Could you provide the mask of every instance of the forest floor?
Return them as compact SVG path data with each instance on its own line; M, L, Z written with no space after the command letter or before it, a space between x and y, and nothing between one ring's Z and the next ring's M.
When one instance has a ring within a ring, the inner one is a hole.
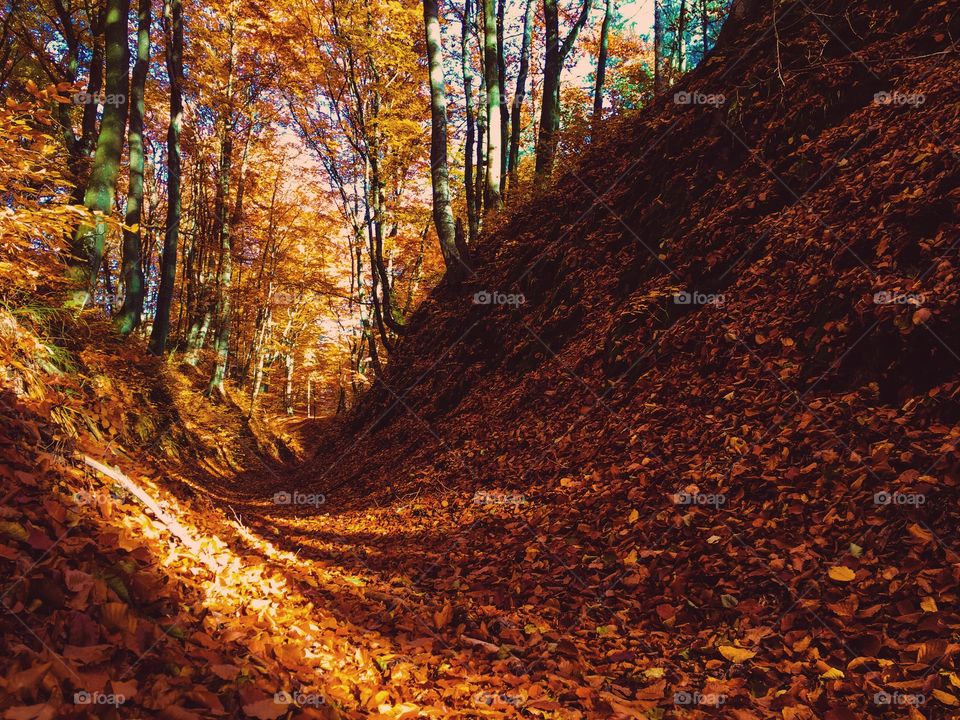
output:
M960 108L956 102L958 16L951 4L818 1L777 4L777 35L769 18L683 79L677 92L728 95L722 108L657 99L644 113L612 122L556 185L505 212L474 252L476 275L461 287L439 286L411 319L383 376L345 420L303 423L245 422L246 401L235 394L213 404L201 397L202 372L147 359L97 325L56 328L57 344L0 308L0 353L8 379L2 393L0 539L0 653L8 660L0 684L0 713L11 720L65 717L455 717L820 719L960 717L960 351L956 329L960 323ZM470 301L479 292L523 294L516 307ZM124 473L125 482L88 466L84 455Z

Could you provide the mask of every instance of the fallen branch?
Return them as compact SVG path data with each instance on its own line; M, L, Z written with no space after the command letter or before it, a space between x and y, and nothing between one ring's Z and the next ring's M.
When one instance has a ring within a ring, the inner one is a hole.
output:
M130 478L118 470L108 466L84 455L83 460L87 465L113 480L143 504L167 529L174 536L188 549L192 552L213 572L218 572L220 568L214 560L176 519L161 508L157 502L144 490Z

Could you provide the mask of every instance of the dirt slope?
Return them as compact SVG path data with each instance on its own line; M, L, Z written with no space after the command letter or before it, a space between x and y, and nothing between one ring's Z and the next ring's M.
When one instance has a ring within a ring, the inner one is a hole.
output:
M957 716L958 557L957 553L960 368L958 234L960 109L956 87L960 19L955 3L785 2L745 19L746 28L677 87L648 110L610 124L555 187L503 217L475 251L476 279L464 288L441 287L413 319L384 381L305 469L268 487L324 493L326 514L290 506L267 513L261 523L310 556L356 568L414 598L438 653L471 652L513 689L503 712L542 709L535 699L573 715L781 717ZM397 619L387 606L373 622L393 638L426 634ZM475 293L523 294L521 305L475 302ZM683 700L703 697L724 699L720 707Z

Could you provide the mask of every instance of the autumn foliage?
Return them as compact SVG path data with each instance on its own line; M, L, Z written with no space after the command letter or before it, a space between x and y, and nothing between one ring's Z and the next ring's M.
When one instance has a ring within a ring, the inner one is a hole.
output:
M452 202L465 271L446 274L431 206L431 112L420 5L387 0L167 3L157 17L146 89L143 212L136 228L82 207L94 156L96 113L75 98L97 78L77 68L105 51L99 9L52 2L19 9L0 72L11 97L0 109L0 713L8 720L72 718L706 718L803 720L960 717L960 558L955 536L960 517L960 287L957 69L960 12L947 0L915 5L874 0L738 1L723 31L718 3L656 2L657 38L614 32L601 113L584 87L563 84L552 174L536 171L538 72L521 112L523 153L500 212L482 204L484 157L467 173L460 130L484 116L473 104L450 101ZM78 223L105 220L104 255L86 308L64 306ZM186 13L180 193L168 194L175 68L176 6ZM119 279L132 256L144 276L141 325L121 333L114 317L131 283ZM168 339L149 352L163 267L175 272ZM467 64L496 56L496 32L477 33L476 17L464 23ZM129 173L121 173L113 202L129 208ZM169 228L178 227L175 268L164 260ZM441 5L443 25L476 9ZM561 28L569 32L578 8L561 8Z

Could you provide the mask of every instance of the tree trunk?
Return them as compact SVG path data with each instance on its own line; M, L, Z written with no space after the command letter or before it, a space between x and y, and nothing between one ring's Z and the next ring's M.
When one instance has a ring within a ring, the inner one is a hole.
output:
M676 62L673 66L678 74L682 74L685 70L686 55L684 38L687 22L687 9L686 0L681 0L678 17L674 41L674 54L676 58Z
M124 301L115 322L117 329L122 335L126 335L139 326L144 302L144 275L141 263L141 242L142 234L140 228L143 202L144 160L143 138L145 85L149 66L151 10L151 0L139 0L137 40L137 57L133 71L130 93L130 113L128 133L129 163L129 183L122 250L122 274L124 286Z
M701 62L706 57L708 50L708 13L707 0L700 0L700 12L702 43L702 55Z
M94 144L97 134L97 102L94 98L98 98L103 87L104 71L104 46L106 41L104 37L106 17L109 5L105 4L99 14L91 19L91 35L92 51L89 69L89 75L85 98L87 102L84 106L81 121L81 132L76 151L81 168L85 168ZM82 199L79 195L75 195L75 200L79 203ZM79 185L75 193L82 192Z
M485 201L486 211L499 208L501 204L500 183L502 162L500 82L499 78L495 0L482 0L484 11L484 65L487 100L487 135Z
M536 172L539 182L544 182L552 172L555 154L560 115L560 80L564 61L572 49L579 33L585 24L592 5L592 0L586 0L579 16L565 39L561 43L559 39L559 22L557 0L543 0L545 27L545 54L540 126L537 149Z
M447 273L455 278L460 276L462 268L455 241L455 227L450 198L448 157L447 148L447 114L442 52L442 39L439 21L437 0L423 0L423 8L428 62L431 99L431 177L433 196L433 217Z
M497 11L497 51L498 89L500 101L500 140L499 144L501 161L500 168L500 178L499 192L501 196L504 195L509 167L509 156L508 151L510 135L509 123L510 119L510 114L507 95L505 87L506 79L506 61L504 51L504 31L506 0L498 0Z
M478 89L479 99L477 107L477 129L474 200L476 205L476 216L478 224L478 233L484 207L484 197L486 162L487 122L487 111L485 83L481 82Z
M156 310L150 340L150 353L160 355L165 351L170 325L170 314L176 279L177 249L181 211L181 160L179 139L183 107L182 98L183 68L183 17L181 0L168 0L164 10L164 21L168 45L166 61L170 85L170 115L167 134L167 205L165 233L160 264L160 281L157 296Z
M285 355L286 378L285 389L284 393L285 409L287 415L294 415L293 398L293 379L295 363L294 353L290 352Z
M463 20L461 28L461 57L466 119L466 134L464 154L464 179L465 199L468 224L467 243L471 244L475 241L479 229L475 199L474 172L475 112L473 93L473 71L469 48L469 39L472 26L472 0L464 0Z
M603 92L608 54L609 34L609 29L614 9L612 0L606 0L605 13L602 23L599 48L593 104L593 120L597 121L602 117L603 101Z
M80 310L90 301L94 292L102 261L107 227L105 220L114 209L116 185L124 140L128 109L127 102L129 80L128 75L129 51L127 40L127 27L129 0L108 0L105 30L106 58L106 90L109 102L105 104L98 137L93 167L84 196L84 207L100 216L90 222L84 221L77 230L72 246L73 261L68 274L77 286L71 293L67 303L68 307Z
M208 388L210 395L215 391L222 393L228 364L232 308L231 304L232 278L232 248L230 202L230 184L232 168L234 131L233 88L236 46L234 41L235 19L231 16L228 21L229 47L226 94L226 105L223 118L217 200L217 226L220 249L220 268L218 281L217 328L214 344L215 364Z
M218 195L222 198L218 204L218 219L217 223L220 246L220 269L218 281L218 300L216 309L217 327L214 343L216 359L208 390L222 392L228 362L232 307L231 302L232 278L232 243L230 221L228 214L230 186L230 175L232 168L233 139L229 119L225 121L225 129L221 147Z
M519 149L521 130L521 113L526 91L526 83L529 71L532 36L536 7L535 0L526 0L517 82L512 104L512 114L510 126L511 132L509 148L509 188L513 189L517 183L517 171L519 160Z
M660 0L654 0L654 90L655 94L659 94L663 90L664 84L664 80L662 64L663 48L663 34L662 9Z

